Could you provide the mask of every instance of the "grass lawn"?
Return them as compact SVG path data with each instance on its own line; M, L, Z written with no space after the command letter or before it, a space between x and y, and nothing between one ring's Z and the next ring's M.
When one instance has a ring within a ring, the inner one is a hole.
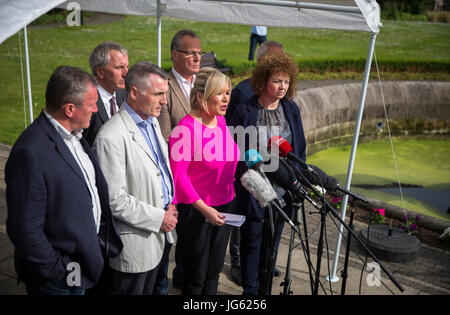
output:
M120 42L129 50L130 64L143 60L156 61L156 18L129 16L118 22L101 25L77 27L39 28L28 28L28 34L34 114L35 118L44 106L44 95L46 82L55 68L63 64L77 66L89 71L88 58L91 51L100 42L110 40ZM386 60L450 61L450 24L414 22L384 21L384 27L377 38L376 51L379 64ZM366 58L370 34L366 32L300 29L269 28L268 39L282 41L286 51L300 60L358 60ZM181 28L190 28L196 31L201 39L204 51L214 51L218 59L230 62L246 62L248 53L250 26L200 22L168 18L163 18L162 29L162 67L171 67L169 48L172 36ZM0 73L0 113L0 142L10 144L14 142L25 126L24 101L22 90L19 35L17 34L0 44L0 54L4 69ZM341 78L362 78L362 73L348 71L344 73L300 73L300 79ZM430 73L409 74L391 73L389 79L448 79L448 72L442 75ZM382 74L383 80L388 78Z
M435 190L450 190L450 165L448 157L450 156L450 139L415 139L395 138L393 142L394 149L399 172L399 177L401 185L412 184ZM389 140L358 144L352 178L351 190L398 206L403 207L400 197L396 195L371 189L362 189L353 186L367 184L380 186L398 183L393 156ZM328 174L338 179L340 185L345 186L351 146L332 148L313 154L307 158L308 163L319 166ZM405 208L417 212L433 216L450 221L450 215L444 213L433 207L413 198L405 198Z

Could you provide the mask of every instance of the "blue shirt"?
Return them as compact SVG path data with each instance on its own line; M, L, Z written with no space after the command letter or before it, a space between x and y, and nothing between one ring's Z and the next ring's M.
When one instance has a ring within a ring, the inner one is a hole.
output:
M156 161L162 175L162 188L164 200L164 209L172 202L173 198L172 184L171 177L162 152L160 146L156 132L156 125L153 120L151 116L145 120L144 120L124 101L124 107L138 127L147 143L153 156L153 159Z

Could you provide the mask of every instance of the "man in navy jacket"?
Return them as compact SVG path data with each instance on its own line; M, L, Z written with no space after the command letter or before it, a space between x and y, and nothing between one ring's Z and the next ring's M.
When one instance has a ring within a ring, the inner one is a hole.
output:
M98 163L85 139L81 137L82 128L88 128L92 113L96 111L97 92L94 79L87 73L77 68L66 66L60 66L53 73L47 85L46 96L46 107L39 116L20 136L13 147L5 168L6 193L8 213L7 222L7 233L15 247L15 266L19 281L24 281L28 294L84 294L84 290L93 286L99 279L103 269L105 259L118 255L122 249L122 243L112 219L107 185Z

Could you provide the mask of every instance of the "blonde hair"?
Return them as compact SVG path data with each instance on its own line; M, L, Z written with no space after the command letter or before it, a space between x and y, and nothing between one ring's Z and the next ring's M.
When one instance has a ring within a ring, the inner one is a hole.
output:
M210 98L221 93L226 89L232 87L231 81L229 77L217 70L213 68L208 67L204 67L199 70L194 83L194 86L191 90L190 94L190 98L191 106L192 110L197 110L204 111L209 114L207 102ZM201 105L197 99L197 93L201 93L203 95Z

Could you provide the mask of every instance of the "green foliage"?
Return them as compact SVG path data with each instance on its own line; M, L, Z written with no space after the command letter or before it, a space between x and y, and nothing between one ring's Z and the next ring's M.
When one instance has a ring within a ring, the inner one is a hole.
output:
M382 10L381 15L382 20L419 21L423 21L447 23L450 23L450 13L446 11L442 11L434 12L434 0L379 0Z
M432 11L427 11L426 14L427 20L431 22L450 23L450 12L446 11L440 11L436 12Z
M93 48L102 41L110 40L119 42L128 49L130 65L142 60L146 60L156 63L156 17L128 16L116 22L100 25L69 27L64 23L59 27L28 27L28 37L34 118L38 115L45 103L44 95L46 83L52 72L58 66L64 64L79 67L89 72L88 58ZM381 71L381 80L435 80L450 81L449 63L450 59L450 33L448 24L394 21L386 21L377 37L376 54ZM315 80L362 79L370 35L366 32L358 32L329 30L291 29L270 27L268 31L268 39L282 42L285 50L296 59L300 67L299 80ZM192 21L164 17L162 23L161 60L163 69L167 71L173 66L170 57L170 39L179 29L188 28L195 30L202 40L202 50L207 51L214 51L220 63L232 70L230 74L234 84L250 75L256 63L247 61L249 42L250 26ZM17 137L27 124L28 116L28 108L23 55L23 33L19 33L0 44L0 52L3 68L0 74L0 113L0 142L13 144ZM25 85L25 96L21 93Z
M422 14L428 10L432 10L434 5L434 0L378 0L378 4L379 3L383 11L389 12L394 19L399 12L404 12L414 14Z
M313 60L297 60L300 73L317 73L322 74L332 72L338 73L353 72L363 72L365 68L366 60L361 58L362 59L341 59ZM378 60L378 64L380 71L389 72L398 72L425 73L438 72L450 74L450 61L433 61L411 60ZM225 62L224 66L230 68L234 76L242 76L249 75L256 65L254 62L244 61L233 61L229 62ZM376 71L374 63L372 66L372 71Z

